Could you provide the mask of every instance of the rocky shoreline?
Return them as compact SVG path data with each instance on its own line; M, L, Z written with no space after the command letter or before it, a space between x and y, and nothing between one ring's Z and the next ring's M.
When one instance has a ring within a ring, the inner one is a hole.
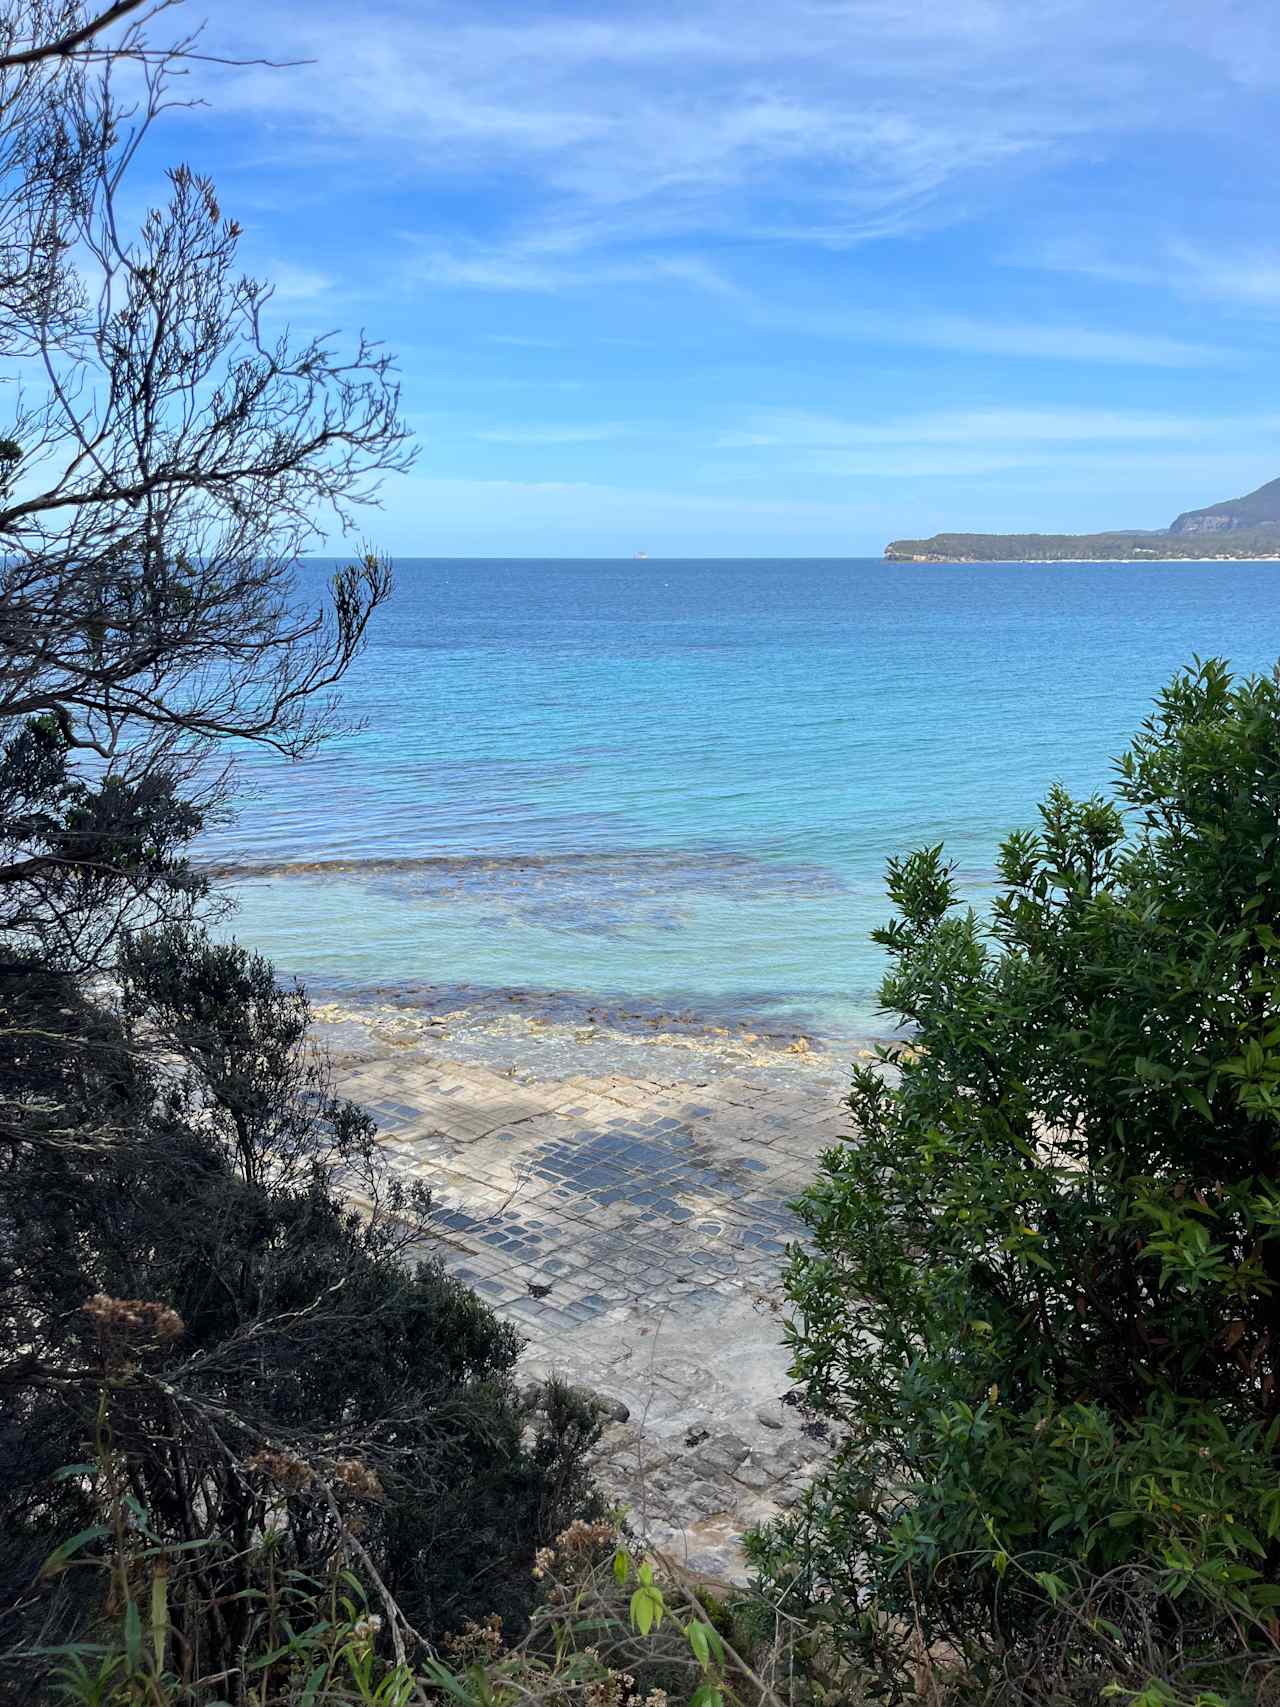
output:
M820 1152L847 1136L846 1090L850 1060L873 1046L846 1044L629 1009L586 1026L528 1000L441 1010L418 991L415 1000L317 1004L317 1035L333 1054L339 1088L375 1115L391 1167L432 1187L436 1256L517 1326L527 1341L520 1368L526 1407L536 1409L541 1383L553 1376L598 1395L605 1427L597 1466L602 1485L624 1504L648 1540L710 1577L742 1578L741 1533L793 1502L830 1448L822 1427L793 1401L783 1337L779 1273L787 1243L801 1232L789 1203L813 1175Z
M648 1072L648 1058L664 1061L663 1072L695 1079L704 1074L748 1067L786 1082L799 1072L830 1070L842 1073L858 1052L870 1053L878 1040L830 1035L817 1015L784 1021L770 1014L667 1007L645 998L588 996L573 991L481 990L459 985L403 984L350 993L328 991L311 983L313 1014L331 1050L432 1049L453 1058L546 1077L596 1071Z

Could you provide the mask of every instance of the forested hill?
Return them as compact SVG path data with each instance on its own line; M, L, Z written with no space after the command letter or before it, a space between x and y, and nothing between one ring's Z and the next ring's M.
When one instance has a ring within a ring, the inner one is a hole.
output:
M884 557L891 561L966 562L989 561L1132 561L1217 557L1231 559L1280 558L1280 481L1278 477L1248 494L1179 515L1167 530L1122 530L1082 535L1032 534L939 533L926 539L905 539L889 542Z
M925 539L903 539L890 542L885 549L885 560L926 562L1153 561L1210 558L1233 559L1280 558L1280 527L1213 531L1210 538L1203 532L1109 532L1083 535L940 533Z

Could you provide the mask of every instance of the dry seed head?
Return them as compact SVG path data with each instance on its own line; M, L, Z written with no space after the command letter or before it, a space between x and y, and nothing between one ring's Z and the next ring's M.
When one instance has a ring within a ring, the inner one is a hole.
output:
M334 1477L345 1491L357 1498L375 1500L383 1498L383 1487L376 1473L358 1459L352 1458L341 1458L334 1463Z
M468 1620L461 1632L444 1637L442 1645L457 1659L465 1663L484 1663L496 1660L504 1646L501 1617L497 1614L490 1614L482 1621Z
M617 1530L613 1523L603 1519L588 1523L581 1519L575 1519L556 1539L556 1548L568 1554L594 1553L602 1548L615 1546L617 1539Z
M300 1493L310 1485L315 1477L310 1465L291 1452L262 1449L246 1460L243 1467L248 1472L264 1475L286 1493Z
M117 1299L102 1292L88 1298L80 1308L95 1324L102 1336L132 1333L147 1333L163 1343L175 1340L185 1332L185 1325L177 1312L163 1303L138 1299Z

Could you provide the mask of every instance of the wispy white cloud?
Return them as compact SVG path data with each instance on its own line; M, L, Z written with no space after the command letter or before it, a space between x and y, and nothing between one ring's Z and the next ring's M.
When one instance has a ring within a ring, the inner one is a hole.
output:
M940 349L1029 359L1179 368L1215 365L1241 357L1219 345L1142 332L1112 330L1076 324L1035 324L953 315L926 315L910 327L907 341ZM882 320L876 324L880 335L887 335Z
M696 254L641 253L621 256L592 252L589 238L576 247L565 240L553 246L544 232L535 239L517 238L507 242L458 244L420 243L411 237L411 256L404 269L413 282L484 291L541 294L593 288L611 284L677 285L728 300L748 301L748 294L712 262Z
M328 274L284 260L276 260L266 267L266 276L270 279L275 303L281 305L312 302L334 290L334 280Z
M1150 332L1065 323L1045 323L932 312L889 313L870 309L797 309L746 287L704 256L649 253L623 255L592 252L589 238L577 249L567 240L552 245L545 237L452 247L416 244L406 270L413 281L493 292L541 294L588 290L615 284L682 285L717 298L740 313L745 323L778 332L1036 361L1194 369L1244 360L1242 353L1222 345Z
M787 306L756 302L752 313L762 326L825 339L849 339L879 345L912 347L1033 362L1074 363L1186 369L1236 363L1246 359L1241 352L1223 345L1149 332L1066 323L1036 322L910 310L891 315L879 310L799 311Z
M1107 443L1196 442L1226 433L1280 430L1280 416L1257 417L1246 420L1075 407L1065 408L1038 407L936 411L881 421L854 420L798 410L760 412L752 417L745 431L724 433L716 442L722 446L789 446L834 448L865 445L954 444L1050 445Z
M1097 154L1124 133L1215 125L1223 84L1242 76L1237 57L1218 58L1192 26L1191 0L1133 0L1125 7L1100 8L1094 0L952 0L944 7L913 0L792 0L782 12L767 0L691 0L677 18L656 16L645 0L621 0L594 18L550 0L519 15L497 7L487 19L455 0L424 8L382 0L356 14L330 0L299 8L238 0L214 20L212 46L232 38L240 54L260 45L314 58L314 68L280 74L248 66L222 74L218 103L268 119L283 144L338 156L351 149L385 158L394 172L442 175L509 173L560 221L624 208L666 237L729 234L842 245L882 233L946 223L964 212L968 192L981 183Z
M1058 237L1024 249L1015 258L1019 264L1206 299L1225 304L1254 306L1270 311L1280 305L1280 245L1264 242L1226 242L1210 246L1167 235L1104 249L1092 237Z
M1127 479L1156 468L1169 475L1175 462L1193 479L1204 480L1215 467L1228 479L1240 468L1240 448L1280 456L1280 415L1267 414L1243 418L1045 407L943 411L879 420L854 420L797 410L753 412L742 424L717 435L715 449L745 453L745 468L770 466L840 478L869 477L899 481L995 474L1018 469L1052 467L1060 477L1066 472L1082 484L1113 478L1119 469Z

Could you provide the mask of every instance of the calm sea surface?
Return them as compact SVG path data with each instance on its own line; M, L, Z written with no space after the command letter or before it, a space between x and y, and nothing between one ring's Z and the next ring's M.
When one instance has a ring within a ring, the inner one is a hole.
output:
M647 997L663 1004L857 1032L877 1029L876 992L883 966L867 932L887 915L882 873L887 855L944 838L966 891L980 906L991 890L994 849L1009 828L1033 824L1036 802L1055 779L1082 793L1110 787L1111 764L1167 676L1196 653L1226 655L1240 671L1269 670L1280 655L1280 564L888 566L878 561L399 561L395 599L376 617L369 647L343 684L346 713L367 725L299 765L255 755L245 763L239 821L205 849L238 865L235 933L320 989L354 991L409 982ZM322 570L309 565L303 587L320 588Z

